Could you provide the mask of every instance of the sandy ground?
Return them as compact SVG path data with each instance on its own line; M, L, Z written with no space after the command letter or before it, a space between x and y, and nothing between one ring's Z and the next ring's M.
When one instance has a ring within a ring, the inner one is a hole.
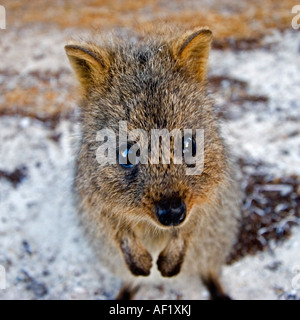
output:
M101 263L95 258L78 224L72 189L74 170L74 152L79 132L78 124L72 118L64 117L54 126L47 122L24 116L4 116L0 117L0 170L10 173L20 169L15 185L7 178L0 178L0 264L6 268L6 290L0 290L0 299L112 299L117 292L121 283L101 267ZM263 40L264 48L247 51L212 51L210 63L210 76L224 76L220 93L215 95L216 106L221 108L225 105L230 116L223 123L223 131L236 156L263 162L269 173L279 177L300 173L300 111L299 86L300 82L299 33L289 30L283 33L275 32ZM45 31L39 29L29 28L20 31L4 33L0 40L0 79L1 89L0 102L3 108L9 106L4 93L18 89L24 81L27 87L34 85L43 86L36 74L60 74L59 78L51 77L51 87L59 92L55 99L72 109L76 103L76 98L67 96L70 89L74 90L74 81L62 47L73 30L62 31L55 28ZM228 292L236 299L300 299L300 286L296 280L297 272L300 268L300 226L295 226L289 239L279 244L271 243L268 251L260 252L253 256L248 256L224 268L223 279ZM136 297L142 299L156 298L167 299L199 299L207 297L206 293L191 283L186 289L160 288L143 289ZM227 93L229 84L225 77L247 82L247 94L266 97L264 102L229 103Z

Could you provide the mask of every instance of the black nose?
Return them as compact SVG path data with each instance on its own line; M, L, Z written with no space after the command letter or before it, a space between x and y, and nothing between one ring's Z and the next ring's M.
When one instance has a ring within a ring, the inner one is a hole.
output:
M182 223L184 220L186 216L186 207L184 202L179 198L172 198L170 199L165 199L161 201L156 204L156 214L160 223L163 225L168 226L176 226Z

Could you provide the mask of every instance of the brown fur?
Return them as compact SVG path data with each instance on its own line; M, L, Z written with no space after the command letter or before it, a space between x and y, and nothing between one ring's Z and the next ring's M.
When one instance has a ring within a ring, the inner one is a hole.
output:
M102 262L107 264L110 269L128 281L134 276L148 276L152 269L157 267L163 277L183 277L191 275L204 279L211 279L212 273L217 282L222 266L235 238L239 214L238 203L239 199L232 173L228 152L220 135L218 122L214 113L211 100L207 97L205 76L212 35L210 30L204 28L190 31L183 34L177 31L165 31L148 39L143 39L137 44L115 38L103 38L89 42L71 42L66 48L68 56L83 89L83 96L81 104L82 118L82 141L78 161L76 184L81 201L82 217ZM190 176L185 174L186 165L166 164L139 165L135 170L125 170L118 164L101 167L97 162L95 153L99 145L96 139L97 130L107 127L117 131L120 120L128 122L128 130L141 128L149 132L154 128L170 130L188 128L205 130L205 140L204 145L205 157L204 170L200 176ZM185 221L177 227L165 227L158 222L155 212L155 203L165 198L171 198L175 196L180 197L185 202L187 214Z

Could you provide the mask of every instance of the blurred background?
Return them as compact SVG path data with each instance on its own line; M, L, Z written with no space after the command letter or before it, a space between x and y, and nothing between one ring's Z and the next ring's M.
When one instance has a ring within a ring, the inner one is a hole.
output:
M110 1L106 0L63 1L33 0L29 2L11 0L0 3L6 10L6 29L0 31L0 265L6 269L6 290L0 290L0 299L112 299L120 286L119 281L105 271L91 251L78 224L73 196L74 154L80 133L77 105L79 94L77 85L64 52L64 46L71 37L84 37L90 33L114 31L125 37L139 37L140 32L150 33L160 28L160 23L179 25L183 31L192 27L209 26L214 34L208 78L209 90L215 102L215 109L222 123L222 130L238 163L241 186L245 194L243 202L243 220L238 240L224 269L223 282L234 299L300 299L300 292L295 277L300 268L300 226L300 43L299 30L294 30L291 24L295 14L292 9L298 2L290 0L241 1L233 0L218 1L214 0L143 0L139 1L125 0ZM206 293L192 283L184 290L167 285L140 291L138 298L206 299Z

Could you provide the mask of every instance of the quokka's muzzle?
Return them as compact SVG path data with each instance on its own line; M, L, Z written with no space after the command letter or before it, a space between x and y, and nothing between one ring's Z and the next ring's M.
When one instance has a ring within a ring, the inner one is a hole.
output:
M186 206L185 204L180 198L176 197L177 198L164 199L156 203L156 214L159 221L162 225L167 226L176 226L181 224L184 220L186 216Z

